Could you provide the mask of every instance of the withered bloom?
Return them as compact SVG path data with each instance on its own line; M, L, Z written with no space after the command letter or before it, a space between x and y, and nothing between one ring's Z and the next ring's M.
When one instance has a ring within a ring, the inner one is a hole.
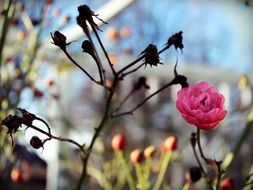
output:
M38 137L37 136L33 136L30 141L30 145L35 149L38 149L42 147L43 149L43 144L42 140Z
M144 60L145 66L145 68L148 63L152 68L153 64L155 66L157 66L157 64L163 64L159 62L161 61L160 60L157 48L155 45L151 44L149 44L144 51L142 51L140 55L143 55L144 56Z
M106 24L108 24L102 20L103 19L98 18L98 14L96 14L91 10L89 6L85 5L80 5L82 6L78 6L79 17L78 15L77 19L77 23L78 21L79 23L78 23L81 27L80 22L81 23L80 20L81 18L84 21L88 21L90 25L94 26L95 28L99 30L99 29L96 23L94 22L93 17L93 16L97 18L99 20Z
M65 50L67 45L71 44L70 43L66 43L66 39L67 40L65 35L64 35L58 31L55 31L54 34L50 33L53 40L52 44L53 44L59 47L63 50Z
M24 109L20 108L18 108L16 109L20 110L23 115L22 119L22 123L25 125L29 126L33 124L32 123L37 117L33 114Z
M150 87L151 86L147 85L146 80L146 78L142 76L143 77L140 77L136 83L135 83L133 88L135 89L133 90L138 90L142 88L143 86L145 89L149 89Z
M181 31L177 33L176 33L169 38L167 42L167 46L170 47L172 45L174 45L175 49L177 50L178 47L182 52L182 50L184 47L183 42L183 38L182 34L183 32Z
M92 44L89 40L85 40L84 42L83 40L82 46L83 52L87 53L91 55L94 55L94 49Z
M84 21L80 15L76 17L77 24L82 28L85 34L89 33L89 30L85 19Z
M8 129L7 134L11 134L17 132L18 128L21 127L22 122L22 118L18 116L8 115L6 118L1 121L1 125L5 125Z
M12 142L12 147L14 143L14 141L12 135L12 133L16 133L19 128L20 127L21 127L22 122L22 118L18 116L8 115L6 118L1 121L1 125L5 125L8 129L7 134L11 134L10 135Z

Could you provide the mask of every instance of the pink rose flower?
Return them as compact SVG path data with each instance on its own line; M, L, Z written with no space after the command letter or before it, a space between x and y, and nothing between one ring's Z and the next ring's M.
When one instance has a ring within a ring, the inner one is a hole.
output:
M223 95L218 92L216 88L210 85L206 82L201 82L194 85L190 85L184 88L177 92L177 97L176 106L182 116L188 123L193 124L200 129L208 131L216 127L220 122L226 116L227 112L224 108L224 104L225 100Z

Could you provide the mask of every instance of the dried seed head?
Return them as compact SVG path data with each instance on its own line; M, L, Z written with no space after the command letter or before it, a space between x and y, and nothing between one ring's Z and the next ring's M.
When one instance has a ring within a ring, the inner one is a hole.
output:
M177 50L178 47L182 52L182 50L184 47L183 42L183 38L182 33L184 32L180 31L177 33L176 33L169 38L167 42L167 46L171 47L169 46L174 45L175 49Z
M66 36L59 32L60 31L55 31L54 34L50 33L53 40L53 41L52 43L57 46L64 50L66 49L66 45L68 45L66 42Z
M157 66L157 64L163 64L159 62L161 61L160 60L157 48L155 45L151 44L149 44L144 51L140 52L142 53L140 54L144 56L144 60L145 66L149 64L152 68L152 66Z
M33 124L32 123L36 118L37 117L33 114L24 109L20 108L16 108L19 110L20 110L23 115L22 119L22 123L25 125L29 126Z
M92 44L89 40L85 40L84 42L83 40L82 46L83 52L87 53L91 55L95 54L94 53L94 49Z
M95 15L93 11L92 11L88 5L80 5L82 6L78 6L78 8L79 16L84 20L88 20L92 18L92 16L93 16Z
M33 136L30 141L30 144L33 148L38 149L42 147L43 149L43 144L42 140L38 137L37 136Z
M8 115L6 118L1 121L1 125L5 125L8 129L7 134L11 134L16 132L17 131L19 127L21 127L22 122L22 118L18 116Z

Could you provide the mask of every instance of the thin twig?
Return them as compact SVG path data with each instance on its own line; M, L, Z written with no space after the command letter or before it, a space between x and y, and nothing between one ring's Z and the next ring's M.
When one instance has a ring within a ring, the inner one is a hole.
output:
M161 88L147 97L141 102L136 106L130 110L125 112L120 113L115 115L112 115L113 118L118 117L125 115L132 115L134 111L135 111L139 108L147 101L151 98L159 93L165 89L173 84L173 79L171 82L165 85Z
M142 60L145 56L143 55L141 56L132 62L130 63L119 71L118 70L118 75L123 72L137 63Z
M128 75L132 73L137 71L139 69L144 65L146 64L144 63L143 63L136 68L125 73L121 73L123 74L118 78L123 78Z
M90 24L91 27L94 32L95 35L102 49L109 64L111 69L114 76L118 75L117 74L113 67L113 64L111 62L107 52L105 49L103 44L98 34L96 28L92 25L94 24Z
M97 81L84 69L73 59L67 51L67 50L62 49L65 54L70 60L70 61L85 73L90 79L91 80L97 84L102 85Z
M71 139L60 137L55 136L50 133L47 132L33 125L30 125L29 128L31 128L37 131L38 131L43 134L49 137L50 138L61 141L66 142L68 142L77 146L78 146L78 148L84 152L85 152L84 147L84 146Z

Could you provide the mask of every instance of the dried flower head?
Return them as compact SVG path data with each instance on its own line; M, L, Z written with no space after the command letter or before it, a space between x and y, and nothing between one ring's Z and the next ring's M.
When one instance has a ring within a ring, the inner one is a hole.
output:
M55 31L54 34L50 33L53 40L52 44L53 44L59 47L63 50L65 50L67 45L71 44L70 43L66 43L66 39L67 40L65 35L64 35L58 31Z
M33 136L30 141L30 145L35 149L38 149L42 147L43 149L43 144L42 140L38 137L37 136Z
M1 121L1 125L5 125L8 129L7 134L15 133L18 129L20 127L21 127L22 122L22 118L18 116L8 115L6 118Z
M22 118L18 116L8 115L6 118L1 121L1 125L5 125L8 129L7 134L11 134L10 135L12 141L12 145L14 144L13 137L12 138L12 133L16 133L19 127L21 127L22 123Z
M19 110L20 110L23 116L22 118L22 122L23 124L28 126L32 125L32 123L37 117L33 114L24 109L20 108L16 108Z
M176 33L169 38L167 42L167 46L170 47L172 45L174 45L175 49L177 50L178 47L182 52L182 50L184 47L183 42L183 38L182 33L184 32L180 31L177 33Z
M148 63L151 67L153 66L157 66L157 64L163 64L159 62L161 61L160 60L157 48L155 45L151 44L149 44L144 51L142 51L140 55L143 55L144 57L145 68Z
M92 43L88 40L84 40L81 47L82 47L83 51L84 52L90 54L90 55L94 55L94 49Z
M90 22L88 23L93 26L97 29L99 30L99 29L96 23L94 22L93 17L95 17L102 22L106 24L108 24L102 20L103 19L98 18L98 14L96 14L92 11L88 5L80 5L82 6L78 6L78 10L79 14L78 18L84 21Z

